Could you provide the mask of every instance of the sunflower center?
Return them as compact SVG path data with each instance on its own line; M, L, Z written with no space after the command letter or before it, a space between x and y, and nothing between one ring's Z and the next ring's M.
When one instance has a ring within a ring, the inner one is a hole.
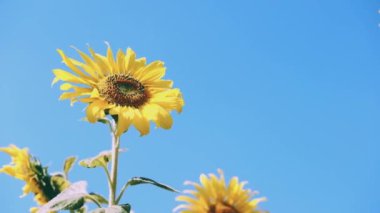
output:
M122 106L128 106L137 108L144 104L148 100L148 95L143 85L137 80L128 75L122 74L116 74L108 77L100 83L99 88L100 95L106 99L110 103Z
M209 213L239 213L235 208L227 204L221 204L217 203L219 204L213 205L211 206L208 212Z

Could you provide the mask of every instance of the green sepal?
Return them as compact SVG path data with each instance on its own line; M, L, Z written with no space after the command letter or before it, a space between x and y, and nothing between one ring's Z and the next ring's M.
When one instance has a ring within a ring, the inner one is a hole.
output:
M118 115L111 115L112 119L113 118L116 123L118 122Z
M101 151L97 156L90 158L85 159L80 161L79 164L81 166L88 168L95 168L100 166L101 167L106 167L108 163L109 162L112 155L112 151Z
M105 208L99 208L92 211L90 212L93 213L130 213L131 207L129 204L124 204L120 205L116 205Z
M70 156L72 157L69 157L65 160L63 168L65 176L68 177L68 174L69 172L72 168L74 164L77 159L75 156Z

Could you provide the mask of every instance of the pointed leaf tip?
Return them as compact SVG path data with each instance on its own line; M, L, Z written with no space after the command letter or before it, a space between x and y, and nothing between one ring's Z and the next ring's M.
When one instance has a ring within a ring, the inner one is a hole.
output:
M72 168L74 164L77 159L75 156L70 156L72 157L69 157L65 160L64 165L64 172L66 177L67 177L69 172Z

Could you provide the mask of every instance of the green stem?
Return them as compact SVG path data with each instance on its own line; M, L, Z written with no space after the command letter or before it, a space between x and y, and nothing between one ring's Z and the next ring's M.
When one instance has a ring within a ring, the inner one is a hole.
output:
M128 183L126 184L125 184L121 190L119 195L118 196L116 200L116 204L118 204L122 197L125 191L128 187L130 184Z
M112 137L112 150L111 169L111 177L110 175L111 181L109 185L109 206L115 205L116 204L115 200L116 201L115 197L116 197L117 180L118 160L119 149L120 141L120 137L116 135L115 126L116 125L111 125L113 126Z
M109 186L112 186L109 184L113 184L112 183L110 175L109 170L107 165L102 165L102 167L104 170L106 174Z

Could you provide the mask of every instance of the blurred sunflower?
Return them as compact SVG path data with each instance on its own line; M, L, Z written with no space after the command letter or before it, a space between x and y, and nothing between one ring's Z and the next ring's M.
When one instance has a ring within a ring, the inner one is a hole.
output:
M220 176L219 178L212 174L207 177L203 173L200 177L200 184L192 182L185 182L186 185L191 185L195 187L195 190L188 190L184 191L185 194L189 194L191 196L183 195L179 196L175 199L186 203L177 206L172 212L189 213L259 213L264 212L257 209L259 203L266 200L265 198L260 198L252 199L252 196L258 193L244 188L244 185L248 182L239 182L237 177L233 177L230 181L227 187L224 176L224 175L222 170L217 170Z
M0 148L0 152L3 152L10 155L12 162L8 165L3 166L0 170L0 173L4 173L8 175L12 176L25 182L25 186L23 188L23 196L24 196L30 193L34 193L34 199L38 205L43 205L49 201L69 186L70 183L63 177L60 175L54 175L52 176L47 173L47 168L42 166L41 163L32 156L31 156L26 148L21 149L14 145L10 145L9 147ZM35 212L35 207L30 210Z
M149 121L155 122L157 126L166 129L171 128L173 122L170 113L173 109L180 113L184 104L180 90L172 88L173 82L169 80L163 80L162 78L165 74L165 69L163 61L155 61L146 65L146 58L136 58L136 54L132 49L128 48L125 54L119 49L115 59L109 44L106 56L96 53L89 47L91 57L79 50L77 50L83 61L83 62L67 57L62 50L57 50L62 57L64 64L73 72L69 72L61 69L52 70L55 75L53 84L60 80L65 82L60 86L61 90L66 91L60 96L60 100L66 99L70 99L72 103L80 101L88 104L86 111L86 117L89 122L93 123L100 120L109 114L117 121L117 135L119 136L127 130L133 124L142 136L149 133Z

